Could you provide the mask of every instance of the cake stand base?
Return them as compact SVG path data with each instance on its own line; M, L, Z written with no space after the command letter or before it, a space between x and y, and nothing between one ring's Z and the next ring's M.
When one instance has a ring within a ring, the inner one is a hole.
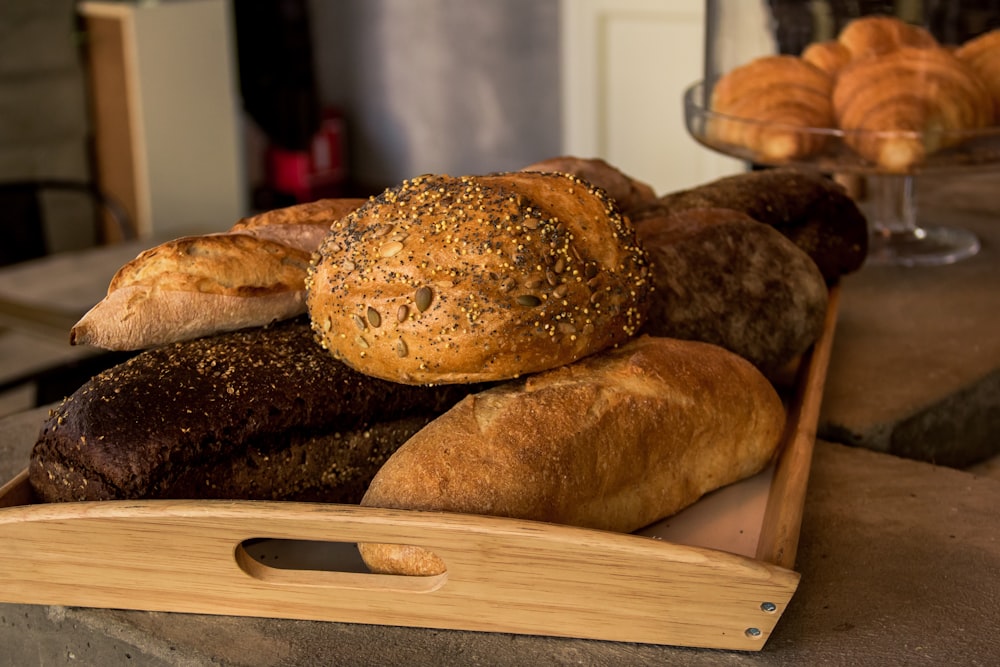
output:
M891 231L876 228L870 240L867 265L876 266L936 266L950 264L972 257L980 251L980 243L975 234L963 229L944 226L921 226L901 231Z

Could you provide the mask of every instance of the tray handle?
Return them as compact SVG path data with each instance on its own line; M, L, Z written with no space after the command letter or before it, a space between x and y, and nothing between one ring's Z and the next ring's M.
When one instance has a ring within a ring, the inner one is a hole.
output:
M28 506L0 514L0 601L305 619L506 632L749 650L761 648L798 585L798 573L740 556L635 536L504 518L288 502L124 501ZM429 578L350 572L285 571L248 562L244 543L256 538L347 543L370 542L413 544L436 552L447 564L447 573Z

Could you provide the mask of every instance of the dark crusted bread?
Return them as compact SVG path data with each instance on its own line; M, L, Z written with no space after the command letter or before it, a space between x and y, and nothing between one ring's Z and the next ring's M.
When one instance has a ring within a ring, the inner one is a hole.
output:
M570 174L601 188L616 202L624 215L629 215L634 211L656 202L657 195L651 186L628 175L601 158L582 158L571 156L560 156L543 160L522 168L521 171L545 172L556 172Z
M317 335L333 355L366 374L409 384L497 381L557 367L628 340L637 332L645 313L648 284L647 266L631 224L604 191L569 174L513 172L478 176L424 175L389 189L334 223L307 276L307 308Z
M817 265L828 283L836 282L841 276L854 272L862 266L868 251L868 231L865 217L843 187L834 181L819 174L786 168L755 171L727 177L689 189L663 195L658 202L635 214L632 219L668 215L691 209L708 208L727 208L743 212L759 222L773 226L806 252Z
M363 376L331 358L314 340L306 317L284 323L218 335L148 350L94 377L52 411L31 454L30 482L43 501L151 498L299 499L356 502L383 459L422 425L468 393L468 387L412 387Z
M828 298L827 284L809 255L776 230L738 211L717 208L684 210L672 215L645 218L636 223L637 233L648 255L655 287L644 331L652 335L713 343L741 355L771 378L797 359L817 338L823 325Z

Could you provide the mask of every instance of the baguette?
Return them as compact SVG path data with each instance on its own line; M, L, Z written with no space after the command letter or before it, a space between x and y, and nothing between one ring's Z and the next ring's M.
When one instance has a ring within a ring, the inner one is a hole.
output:
M362 199L328 199L267 212L240 220L228 232L178 238L145 251L119 269L111 281L106 296L80 319L70 330L70 343L112 350L138 350L287 319L305 313L305 278L311 257L333 222L363 203Z
M750 364L735 354L705 343L644 336L577 363L471 395L425 427L391 455L373 479L362 501L363 506L468 513L520 518L629 533L679 511L710 491L763 470L774 455L784 429L785 409L773 386ZM381 573L431 575L443 572L447 566L436 555L416 546L365 543L358 546L369 569Z

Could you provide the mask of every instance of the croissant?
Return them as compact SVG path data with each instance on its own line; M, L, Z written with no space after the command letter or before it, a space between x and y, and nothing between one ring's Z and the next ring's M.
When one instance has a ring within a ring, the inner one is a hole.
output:
M923 48L935 48L940 45L930 32L921 27L907 23L894 16L873 15L858 18L851 21L844 26L838 35L837 41L845 47L854 60L884 54L906 47Z
M903 47L878 57L855 60L840 72L833 90L833 107L838 125L845 133L844 139L857 153L889 172L904 172L921 163L928 154L964 140L963 131L985 127L993 121L993 102L985 85L969 66L943 48Z
M763 162L779 162L809 156L823 149L826 139L821 133L811 132L808 128L830 128L833 121L831 101L832 78L819 68L794 56L786 55L762 56L728 72L719 79L712 92L711 107L719 116L715 117L706 129L709 137L720 142L749 148Z
M851 51L838 40L828 40L812 43L803 50L800 56L803 60L817 67L831 76L835 76L852 58Z
M967 63L980 77L990 92L994 105L994 123L1000 124L1000 27L981 35L966 42L955 50L955 56Z

